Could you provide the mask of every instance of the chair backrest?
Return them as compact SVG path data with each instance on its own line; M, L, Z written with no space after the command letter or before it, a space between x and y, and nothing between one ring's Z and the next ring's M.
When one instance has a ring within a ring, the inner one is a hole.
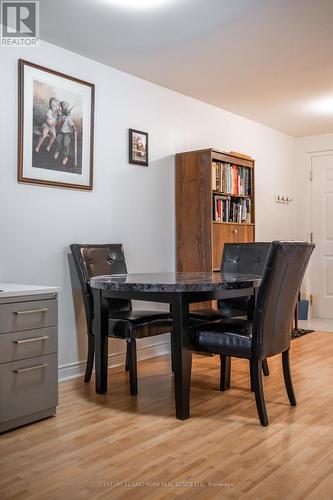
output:
M121 274L126 274L127 270L124 252L122 244L72 244L70 247L74 262L81 286L86 317L88 334L92 334L93 306L93 298L91 289L89 283L89 279L94 276L102 275ZM109 305L110 311L127 311L131 309L131 302L127 300L109 299Z
M273 241L271 245L258 294L253 323L253 356L262 359L283 352L290 347L290 336L293 316L299 292L306 268L314 248L314 244L303 242Z
M250 243L225 243L222 257L221 268L221 272L228 273L246 273L261 275L263 274L267 257L271 243L269 242L254 242Z
M251 243L225 243L222 257L221 268L221 272L226 273L240 273L261 275L263 274L268 253L271 244L268 242L255 242ZM224 317L231 317L247 315L250 320L253 316L254 304L253 296L249 297L242 297L218 301L218 308Z

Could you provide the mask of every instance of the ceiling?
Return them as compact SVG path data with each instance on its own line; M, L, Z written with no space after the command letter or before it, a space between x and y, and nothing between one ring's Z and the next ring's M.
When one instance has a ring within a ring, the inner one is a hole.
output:
M166 0L157 8L143 8L146 0L137 0L140 9L114 5L115 0L40 0L40 35L42 39L155 83L273 127L295 136L301 136L333 132L333 0Z

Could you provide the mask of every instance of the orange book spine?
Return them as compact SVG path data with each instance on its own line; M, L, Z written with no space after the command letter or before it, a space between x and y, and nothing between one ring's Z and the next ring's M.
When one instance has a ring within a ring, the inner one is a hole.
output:
M238 183L239 185L238 178L238 167L235 165L233 165L233 186L234 188L233 193L234 195L238 195L239 194L238 189Z

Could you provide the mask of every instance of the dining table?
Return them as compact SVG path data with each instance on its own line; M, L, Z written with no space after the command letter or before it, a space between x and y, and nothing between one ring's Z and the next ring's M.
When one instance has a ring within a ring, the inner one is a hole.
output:
M191 325L189 321L189 314L190 304L215 300L254 295L255 300L260 285L261 277L256 275L233 273L226 274L219 272L165 272L163 273L150 273L116 274L101 276L96 276L90 279L90 286L92 291L94 304L94 314L93 329L95 341L95 375L96 393L101 394L107 393L108 347L108 327L109 311L107 299L122 299L144 301L169 304L172 317L172 325L174 368L174 382L176 417L182 421L190 417L190 387L192 356L193 349L191 343Z

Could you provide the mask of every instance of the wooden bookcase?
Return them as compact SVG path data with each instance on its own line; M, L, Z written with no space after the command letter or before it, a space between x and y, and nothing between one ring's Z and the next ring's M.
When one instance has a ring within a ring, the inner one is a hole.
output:
M253 242L255 237L254 161L232 154L221 152L214 149L200 150L176 154L176 264L178 272L204 272L219 271L224 243L229 242ZM213 197L218 192L212 190L212 178L213 162L215 163L235 165L239 167L245 167L249 169L251 191L250 196L231 195L227 193L221 193L236 201L245 198L249 198L251 205L251 222L213 222Z

